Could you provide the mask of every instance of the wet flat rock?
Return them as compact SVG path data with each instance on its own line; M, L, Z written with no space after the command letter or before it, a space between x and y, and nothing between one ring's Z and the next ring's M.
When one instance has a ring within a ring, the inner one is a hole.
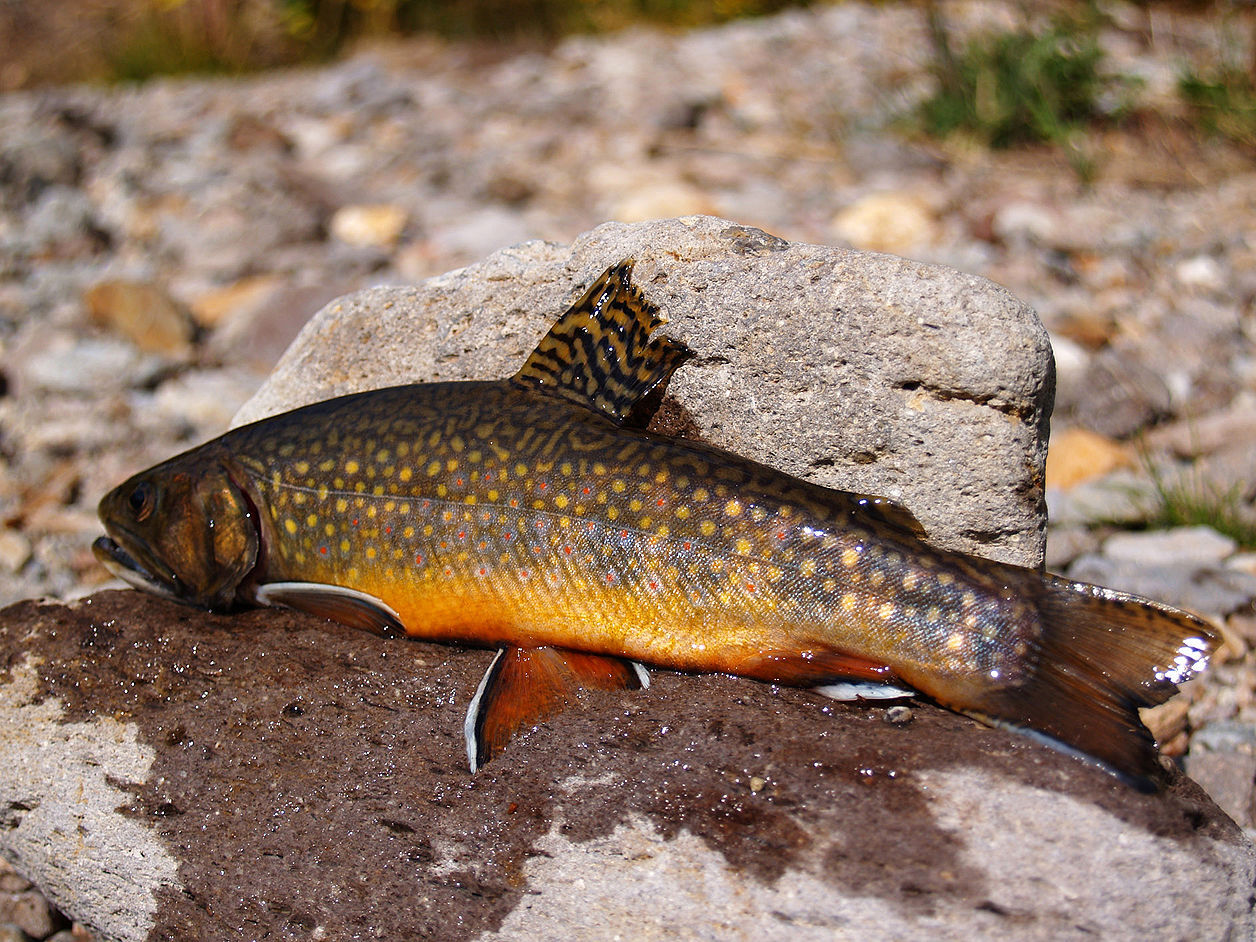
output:
M480 262L411 287L369 289L332 302L309 322L260 391L237 415L237 424L343 393L408 382L499 378L515 372L553 321L606 267L630 256L637 260L633 278L669 321L661 332L682 340L696 355L675 373L656 428L703 440L817 483L890 498L908 506L939 545L1023 565L1040 565L1046 540L1043 468L1054 384L1050 343L1034 312L999 286L977 276L885 255L786 241L759 230L712 217L687 217L634 224L606 223L577 237L570 246L536 241L498 251Z
M916 702L906 723L890 723L884 707L836 704L812 694L732 678L656 672L649 691L589 695L583 705L519 738L474 778L466 771L461 732L463 713L489 652L376 637L307 617L270 610L215 617L128 591L101 593L74 606L23 602L0 613L0 851L69 914L110 939L584 938L830 939L835 931L871 938L1250 938L1256 852L1237 828L1185 777L1157 796L1139 795L1099 772L1023 739Z

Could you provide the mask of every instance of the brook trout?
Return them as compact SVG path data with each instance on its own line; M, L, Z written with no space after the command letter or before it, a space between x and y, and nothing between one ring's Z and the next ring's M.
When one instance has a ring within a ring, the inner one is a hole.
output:
M819 487L709 445L648 433L642 426L687 348L650 334L661 322L655 308L631 282L631 259L609 268L551 329L515 376L502 380L407 385L335 398L244 426L133 477L102 498L99 511L107 533L93 547L105 567L136 587L211 610L251 604L290 606L355 626L435 640L500 648L470 705L465 730L472 772L504 746L513 733L563 707L581 687L634 688L649 682L641 663L684 671L722 672L789 685L824 685L843 679L909 689L992 724L1028 731L1068 752L1091 759L1137 787L1153 787L1160 771L1154 741L1136 711L1163 701L1207 661L1216 637L1205 621L1152 601L930 546L909 512L883 499Z

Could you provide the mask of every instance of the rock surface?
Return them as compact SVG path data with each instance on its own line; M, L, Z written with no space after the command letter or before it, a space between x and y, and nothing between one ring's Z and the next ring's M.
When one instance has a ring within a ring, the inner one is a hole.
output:
M871 938L1212 939L1251 937L1256 850L1195 785L1180 776L1160 795L1139 795L1092 768L1029 741L919 703L890 723L883 708L827 702L813 694L727 677L658 673L648 691L597 695L524 736L473 778L465 770L460 721L489 653L377 637L278 610L216 617L128 591L101 593L72 606L23 602L0 613L0 838L0 848L66 911L107 939L324 938L536 939L547 938L831 939L834 932Z
M498 378L515 372L552 323L604 268L630 255L637 261L633 279L669 320L663 331L685 342L696 356L673 377L660 427L703 440L821 484L892 498L911 509L937 544L1028 566L1041 565L1045 540L1043 473L1053 382L1050 344L1033 311L985 279L899 258L781 240L759 230L711 217L687 217L628 225L610 222L578 237L570 247L532 241L413 287L371 289L332 302L309 322L260 391L238 414L236 424L336 395L403 382Z

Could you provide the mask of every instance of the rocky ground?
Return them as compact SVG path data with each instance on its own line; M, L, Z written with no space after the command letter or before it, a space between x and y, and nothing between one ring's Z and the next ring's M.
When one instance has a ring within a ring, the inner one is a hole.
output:
M1256 557L1213 529L1152 530L1161 490L1251 514L1256 460L1256 160L1223 142L1204 139L1174 118L1174 84L1182 62L1208 60L1224 41L1216 24L1165 11L1117 7L1103 41L1113 67L1142 79L1143 118L1085 141L1097 175L1083 184L1060 151L991 152L911 140L894 120L927 91L929 47L919 10L848 3L685 34L642 32L568 40L548 51L496 51L418 41L363 51L336 66L230 80L168 80L135 88L42 90L0 97L0 603L41 594L70 599L106 582L90 554L98 496L128 473L221 431L305 320L326 300L361 286L419 281L526 238L568 239L600 222L711 212L799 241L838 242L942 263L994 279L1037 308L1055 342L1060 384L1049 471L1050 568L1194 607L1223 624L1226 642L1210 674L1154 718L1161 738L1241 825L1252 828L1256 761ZM961 31L1012 22L1001 4L964 4L951 11ZM0 915L38 937L60 928L13 912ZM27 900L11 875L0 875L6 898Z

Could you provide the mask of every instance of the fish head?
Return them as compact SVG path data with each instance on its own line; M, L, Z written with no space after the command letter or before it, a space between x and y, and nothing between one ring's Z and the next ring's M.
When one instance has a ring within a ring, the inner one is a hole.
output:
M104 496L97 509L107 534L94 542L92 551L105 568L134 587L181 602L209 609L229 608L235 601L237 589L257 564L259 548L256 508L220 460L193 451L133 476Z

